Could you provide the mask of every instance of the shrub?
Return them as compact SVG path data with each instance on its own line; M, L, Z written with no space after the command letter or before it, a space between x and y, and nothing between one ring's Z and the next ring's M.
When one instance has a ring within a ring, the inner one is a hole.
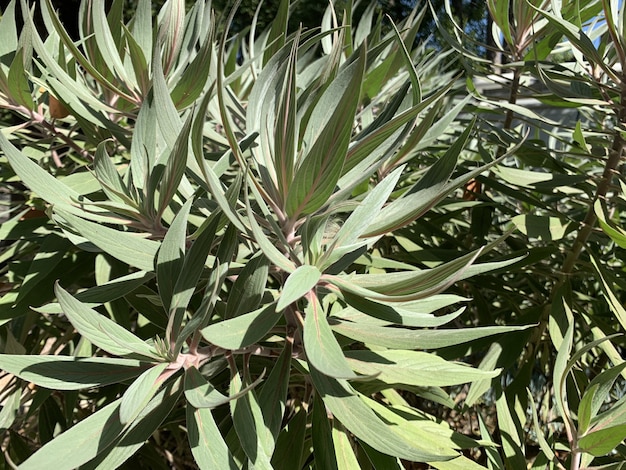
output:
M622 109L602 77L560 64L542 65L564 34L580 66L591 52L583 28L602 12L594 1L578 14L565 7L562 14L523 3L511 10L523 45L514 41L507 2L490 2L495 24L504 32L514 71L509 102L467 97L448 58L472 61L459 32L448 40L460 53L434 51L413 42L425 10L418 8L398 27L375 17L373 3L353 25L349 11L339 15L329 6L319 28L288 33L289 2L285 0L268 30L228 33L234 13L216 17L209 2L198 0L188 12L183 0L169 0L153 20L150 0L138 1L136 14L124 25L124 3L118 0L106 15L104 0L84 1L79 12L80 39L73 43L47 0L41 4L47 34L38 33L29 14L18 38L11 1L0 22L0 105L24 121L0 133L4 182L25 187L24 200L2 225L7 278L0 314L6 327L0 365L6 375L0 426L9 430L6 457L23 468L115 468L125 465L219 468L401 468L401 462L427 462L435 468L481 467L468 456L475 448L492 468L524 466L527 387L537 357L557 379L553 394L564 425L571 469L612 451L622 441L621 403L598 415L622 368L613 341L593 318L587 325L598 340L590 343L574 327L584 315L574 297L603 289L616 313L621 310L606 270L613 265L595 260L595 272L572 290L570 278L596 220L585 219L562 269L553 272L558 252L570 243L551 195L555 188L587 189L592 198L573 196L564 203L572 220L599 215L603 227L619 244L624 237L594 200L606 196L616 158L598 164L591 160L586 140L612 139L621 151L621 132L608 132L607 114L591 113L601 127L596 134L575 125L574 142L587 153L573 155L572 144L560 139L565 158L558 160L553 149L516 131L515 113L533 127L546 121L514 104L526 71L553 85L552 103L573 102L583 110L598 103L559 95L563 82L584 83ZM475 437L419 406L422 401L461 411L444 387L462 390L470 407L493 386L502 450L498 451L483 420ZM533 419L541 452L533 465L563 465L540 428L549 418ZM589 368L598 376L586 379L574 369L604 347L616 367ZM572 169L576 158L607 172L597 190ZM508 112L501 127L482 115L486 108ZM604 57L589 57L612 80L619 78ZM546 329L559 353L542 352ZM609 21L601 45L616 36ZM543 234L544 246L533 247L535 233ZM583 394L566 390L573 378ZM536 187L546 173L554 183ZM481 73L476 61L467 77ZM511 179L532 178L526 186ZM512 234L510 219L521 230Z

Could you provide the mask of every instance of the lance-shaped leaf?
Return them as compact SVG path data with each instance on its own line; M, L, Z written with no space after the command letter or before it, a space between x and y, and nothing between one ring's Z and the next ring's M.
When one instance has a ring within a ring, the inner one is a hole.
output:
M387 206L376 217L367 231L366 235L380 234L401 227L418 218L433 207L450 192L458 186L447 182L453 171L460 153L463 149L470 137L473 127L473 122L464 131L455 142L437 162L429 168L425 175L406 192L403 196ZM472 178L468 177L464 182Z
M76 330L92 343L111 354L120 356L136 354L149 358L158 360L159 356L153 348L132 333L113 321L86 306L67 292L57 283L55 287L55 293L62 309Z
M159 427L164 420L168 417L174 407L178 403L180 395L180 379L168 385L155 396L139 415L125 430L118 438L116 442L103 452L99 453L96 458L81 466L81 470L120 468L124 462L138 451Z
M94 161L94 167L96 178L109 198L115 201L123 202L131 207L137 207L136 203L132 198L128 190L106 150L106 141L99 144L96 151Z
M305 310L304 335L303 336L304 346L308 362L316 369L328 376L340 378L354 378L359 377L353 371L349 364L346 360L342 350L333 333L328 323L326 314L316 294L308 295L308 303Z
M17 104L25 107L30 110L34 110L34 103L32 97L31 88L26 73L24 65L24 49L20 48L17 52L13 60L7 77L10 96Z
M276 311L281 311L289 305L302 297L316 285L320 278L321 274L317 267L309 265L301 265L294 272L289 275L284 285L276 306Z
M60 390L79 390L121 382L136 377L149 367L147 363L129 359L105 358L81 358L65 356L8 355L2 354L0 358L0 369L13 374L25 380L45 388Z
M192 405L188 404L186 408L187 420L187 433L192 453L197 463L202 470L218 469L231 470L236 470L239 468L232 456L219 430L211 413L210 409L206 408L195 409Z
M205 339L213 344L229 350L235 350L249 346L263 339L274 326L282 315L276 312L275 305L271 304L260 308L252 312L226 320L212 324L202 330L202 334Z
M195 408L215 408L224 404L231 400L232 398L224 395L213 387L195 367L189 367L185 373L185 396L188 402Z
M364 401L365 397L360 395L345 381L325 376L314 369L310 369L311 375L316 389L321 395L325 405L340 422L352 433L358 438L382 453L413 461L434 461L449 460L459 455L449 444L449 440L439 439L427 433L422 433L422 439L416 440L410 439L400 432L396 423L392 424L379 415Z
M166 309L169 309L174 291L175 284L183 268L186 249L187 221L191 207L192 201L190 198L183 206L177 214L165 235L162 242L158 253L156 270L159 289L159 294Z
M159 198L157 210L159 218L162 215L178 190L187 165L187 159L189 151L189 138L193 116L194 115L190 113L182 128L178 133L177 138L167 161L158 189Z
M441 294L414 301L404 302L377 302L369 300L363 297L344 292L343 296L349 307L333 314L335 316L344 320L359 321L365 316L376 318L382 323L393 324L399 324L411 327L434 327L443 325L457 318L465 309L461 308L453 312L441 315L432 314L437 310L444 308L459 302L465 302L470 299L448 294Z
M263 418L256 395L254 391L250 391L236 400L230 401L230 408L234 427L242 447L246 455L255 468L268 470L272 469L270 461L274 446L273 436L265 424ZM231 379L230 390L230 394L234 395L240 392L243 387L238 373L235 373Z
M291 343L287 342L283 351L273 367L271 372L264 382L258 398L266 425L276 440L280 431L285 411L288 394L288 390L290 381L291 359L292 352Z
M205 267L206 261L212 245L220 218L216 215L215 217L207 219L203 225L203 229L185 256L182 268L174 286L169 312L170 318L168 323L167 334L169 340L176 339L180 331L181 326L184 313L197 287L197 283Z
M90 202L80 195L79 193L65 185L60 179L55 178L26 156L8 141L4 134L0 133L0 148L8 160L14 171L29 189L38 195L47 202L72 213L82 215L85 210L80 209L78 201L83 201Z
M592 432L580 438L578 442L579 447L584 451L596 456L606 455L616 448L626 437L626 424L621 424L621 425L610 427Z
M169 364L163 363L155 366L146 371L131 384L122 397L119 410L119 419L123 424L127 424L135 420L155 395L162 384L160 377Z
M269 261L264 255L260 254L246 262L244 267L237 277L233 285L227 302L225 314L226 319L234 317L252 311L260 306L268 278L269 266Z
M483 379L489 379L499 375L500 370L492 371L486 371L473 368L461 363L450 362L434 354L418 351L404 351L400 350L380 351L357 350L345 352L348 362L356 372L366 375L376 375L377 380L390 384L402 384L427 387L432 386L448 386L471 382Z
M404 167L404 165L391 173L371 191L350 215L341 227L335 236L330 246L322 258L317 264L324 267L329 266L345 254L355 250L372 241L365 238L359 239L363 233L371 223L372 218L376 216L380 211L395 187Z
M330 320L332 329L340 334L364 343L386 347L392 349L437 349L469 342L486 337L509 332L525 330L534 326L499 326L458 329L420 330L403 329L342 321L331 316Z
M62 220L54 216L55 221L68 226L102 250L117 259L144 271L154 271L154 259L159 247L159 242L140 237L141 235L114 229L83 219L63 210L54 210Z
M93 459L115 441L124 430L124 426L118 419L119 404L120 400L116 400L75 425L46 444L19 466L27 470L38 470L42 468L68 469L77 468Z
M317 104L308 124L302 151L306 153L298 167L289 188L285 208L290 217L295 218L302 214L309 214L314 212L326 203L335 188L343 167L351 135L355 112L360 98L360 91L365 63L365 48L361 47L357 59L342 70L328 87ZM329 109L333 111L329 117Z

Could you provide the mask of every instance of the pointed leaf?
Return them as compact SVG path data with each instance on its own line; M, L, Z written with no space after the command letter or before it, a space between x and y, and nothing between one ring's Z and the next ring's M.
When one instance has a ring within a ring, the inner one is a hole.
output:
M135 420L155 395L162 384L162 380L158 380L169 364L163 363L155 366L146 371L131 384L122 397L119 410L119 419L121 423L127 424Z
M139 376L149 365L138 360L106 358L81 358L66 356L7 355L0 353L0 368L25 380L45 388L60 390L79 390L121 382Z
M199 466L201 470L225 469L236 470L239 468L235 462L212 416L210 409L206 408L195 409L192 405L188 404L186 408L187 418L187 429L188 437L192 453L196 462Z
M278 301L276 308L279 312L302 297L316 285L320 278L321 274L317 267L309 265L301 265L294 272L290 274L286 281Z
M153 348L129 331L106 317L87 307L67 292L57 283L55 287L55 293L64 312L72 324L79 333L95 345L114 355L140 354L148 358L158 359L159 357Z
M276 312L275 305L268 305L251 312L237 317L212 324L202 330L202 335L208 342L226 349L235 350L247 347L263 339L274 326L282 315Z
M328 323L325 312L316 295L312 295L308 297L309 302L305 310L304 334L303 336L304 346L308 362L317 370L326 375L339 378L356 378L357 376L353 371L344 356L343 352L332 331Z

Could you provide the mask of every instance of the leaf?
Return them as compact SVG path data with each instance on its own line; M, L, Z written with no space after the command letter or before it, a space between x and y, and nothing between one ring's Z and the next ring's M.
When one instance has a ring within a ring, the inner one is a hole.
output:
M592 432L580 438L578 442L579 447L584 451L596 456L606 455L616 448L626 437L626 425L622 424Z
M170 307L168 312L170 317L166 333L168 340L177 339L179 334L184 314L195 291L198 286L198 282L204 270L207 258L210 252L220 220L221 219L217 216L205 220L200 233L185 256L183 265L177 278L173 289Z
M111 354L121 356L133 354L138 354L156 361L160 358L152 347L129 331L106 317L87 307L67 292L57 283L55 287L55 293L64 312L76 330L89 341Z
M335 451L335 455L337 459L337 470L352 470L360 467L360 465L355 454L348 434L342 425L334 419L333 421L332 434L332 441Z
M19 105L23 106L29 110L34 110L34 105L29 82L26 75L25 67L24 48L19 48L16 53L10 67L8 75L8 86L10 94L10 98L14 100Z
M96 177L98 181L109 198L115 201L122 202L132 207L136 207L135 201L131 198L130 194L117 170L111 160L106 150L106 141L99 144L96 150L94 161L94 169Z
M81 470L121 468L122 464L139 450L169 415L180 398L180 379L169 384L154 397L139 415L135 421L131 423L115 443L103 452L99 454L96 458L81 466Z
M602 229L618 246L622 248L626 248L626 231L625 231L619 227L615 227L609 224L606 219L600 200L596 200L594 204L595 213L598 218L598 221Z
M404 329L366 325L361 325L350 322L345 322L330 316L331 328L338 333L358 341L368 344L381 346L393 349L437 349L469 342L489 336L516 331L521 331L535 326L498 326L457 329L417 330Z
M354 378L358 377L352 370L345 358L343 352L328 323L325 312L316 294L308 297L309 301L305 309L304 330L303 339L307 360L311 366L322 373L331 377L342 378Z
M190 113L181 129L179 130L171 152L167 158L164 171L162 175L158 189L159 198L157 208L157 217L160 218L167 208L178 190L186 168L189 151L189 138L194 114Z
M10 428L13 424L17 415L20 404L20 401L22 392L21 388L17 388L14 392L9 395L3 400L3 404L2 409L0 412L0 430L6 430Z
M321 273L317 267L309 265L301 265L294 272L289 275L284 285L276 306L277 313L283 310L288 306L302 297L308 292L315 287L321 276Z
M274 453L272 457L271 463L275 470L291 470L295 468L299 468L302 462L304 446L307 429L307 412L301 407L295 415L288 421L279 434ZM316 459L318 454L316 452Z
M135 420L155 395L162 384L161 375L170 364L163 363L154 366L147 370L130 385L122 397L119 410L119 419L122 424L127 424Z
M193 200L189 199L179 210L164 237L158 252L156 267L157 280L159 288L159 293L165 309L169 310L174 292L174 288L183 268L186 249L187 221Z
M481 379L490 379L499 375L501 370L487 371L473 368L461 363L450 362L431 353L416 351L393 350L387 351L354 350L345 352L346 358L352 369L361 374L375 376L377 380L390 384L402 384L427 387L432 386L448 386L477 381Z
M224 469L237 470L238 467L233 458L212 416L210 409L206 408L195 409L192 405L188 404L186 408L187 420L187 430L188 438L192 453L196 462L202 470Z
M8 141L4 134L0 133L0 148L8 160L14 171L28 188L47 202L74 214L82 214L84 210L77 208L78 204L74 201L83 201L90 202L83 197L77 192L63 184L60 179L54 177L45 171L34 162L27 157Z
M513 217L511 220L520 231L529 237L543 240L544 241L555 241L563 238L570 223L563 224L560 218L555 217L526 214Z
M38 251L31 263L27 274L24 278L15 303L26 301L27 295L30 292L48 275L55 270L65 257L69 247L69 241L55 233L51 233L45 237L41 244L39 244Z
M285 207L287 214L294 219L303 214L311 214L323 206L334 191L345 161L356 109L360 96L360 90L365 64L365 48L361 46L357 59L342 70L328 87L319 101L309 121L302 145L306 154L297 169L288 191ZM328 109L335 111L329 115Z
M114 229L83 219L63 210L55 208L54 220L74 230L105 252L125 263L145 271L153 271L155 258L160 244L153 240L142 238L141 235Z
M431 437L429 433L422 433L423 440L410 440L400 431L395 423L391 423L376 413L368 404L374 401L365 401L365 397L355 392L346 381L335 379L324 375L312 368L310 372L316 389L321 395L325 405L332 413L350 432L373 448L385 454L396 456L405 460L422 462L448 460L459 455L455 451L440 442L437 437Z
M205 408L212 409L227 403L231 400L231 397L226 396L214 388L195 367L189 367L185 373L185 396L188 402L195 408Z
M33 455L20 465L20 468L27 470L39 470L43 468L70 469L76 468L93 459L107 448L124 431L124 427L119 421L117 416L120 400L116 400L91 415L61 434L38 450Z
M147 368L147 364L136 360L107 358L81 358L66 356L9 355L0 353L0 368L5 371L42 387L57 390L78 390L101 386L120 382L137 377Z
M464 302L470 300L455 295L441 294L418 300L405 302L375 302L363 297L344 292L343 296L349 307L333 314L334 316L344 320L359 321L365 315L378 319L383 323L399 324L411 327L434 327L443 325L453 320L463 313L464 307L447 314L434 315L435 311L452 305L458 302Z
M201 330L203 337L209 342L213 344L229 350L235 350L247 347L263 339L280 318L280 315L276 311L274 304L262 307L252 312L230 319L215 323Z
M264 255L260 254L247 261L238 276L233 285L227 302L225 314L226 319L234 317L252 311L260 306L268 277L269 267L269 261Z
M231 413L234 427L242 447L254 468L263 469L272 469L270 459L273 452L273 439L269 429L265 426L260 408L255 394L252 390L235 400L230 402ZM233 395L240 393L243 387L238 374L236 372L231 380L230 390L230 394Z
M281 429L287 403L290 380L291 362L292 350L291 345L288 341L275 364L270 374L264 382L258 397L259 405L263 414L265 424L276 440Z

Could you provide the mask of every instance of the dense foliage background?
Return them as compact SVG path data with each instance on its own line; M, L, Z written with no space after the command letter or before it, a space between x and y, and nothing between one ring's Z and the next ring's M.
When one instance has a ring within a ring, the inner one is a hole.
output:
M255 468L620 469L625 462L624 259L626 244L623 156L626 127L626 12L622 1L488 0L485 11L477 3L448 1L430 4L268 3L267 11L245 2L234 7L209 1L81 1L75 29L59 17L51 0L43 0L32 14L25 2L3 4L0 26L0 179L2 185L0 337L2 464L4 468Z

